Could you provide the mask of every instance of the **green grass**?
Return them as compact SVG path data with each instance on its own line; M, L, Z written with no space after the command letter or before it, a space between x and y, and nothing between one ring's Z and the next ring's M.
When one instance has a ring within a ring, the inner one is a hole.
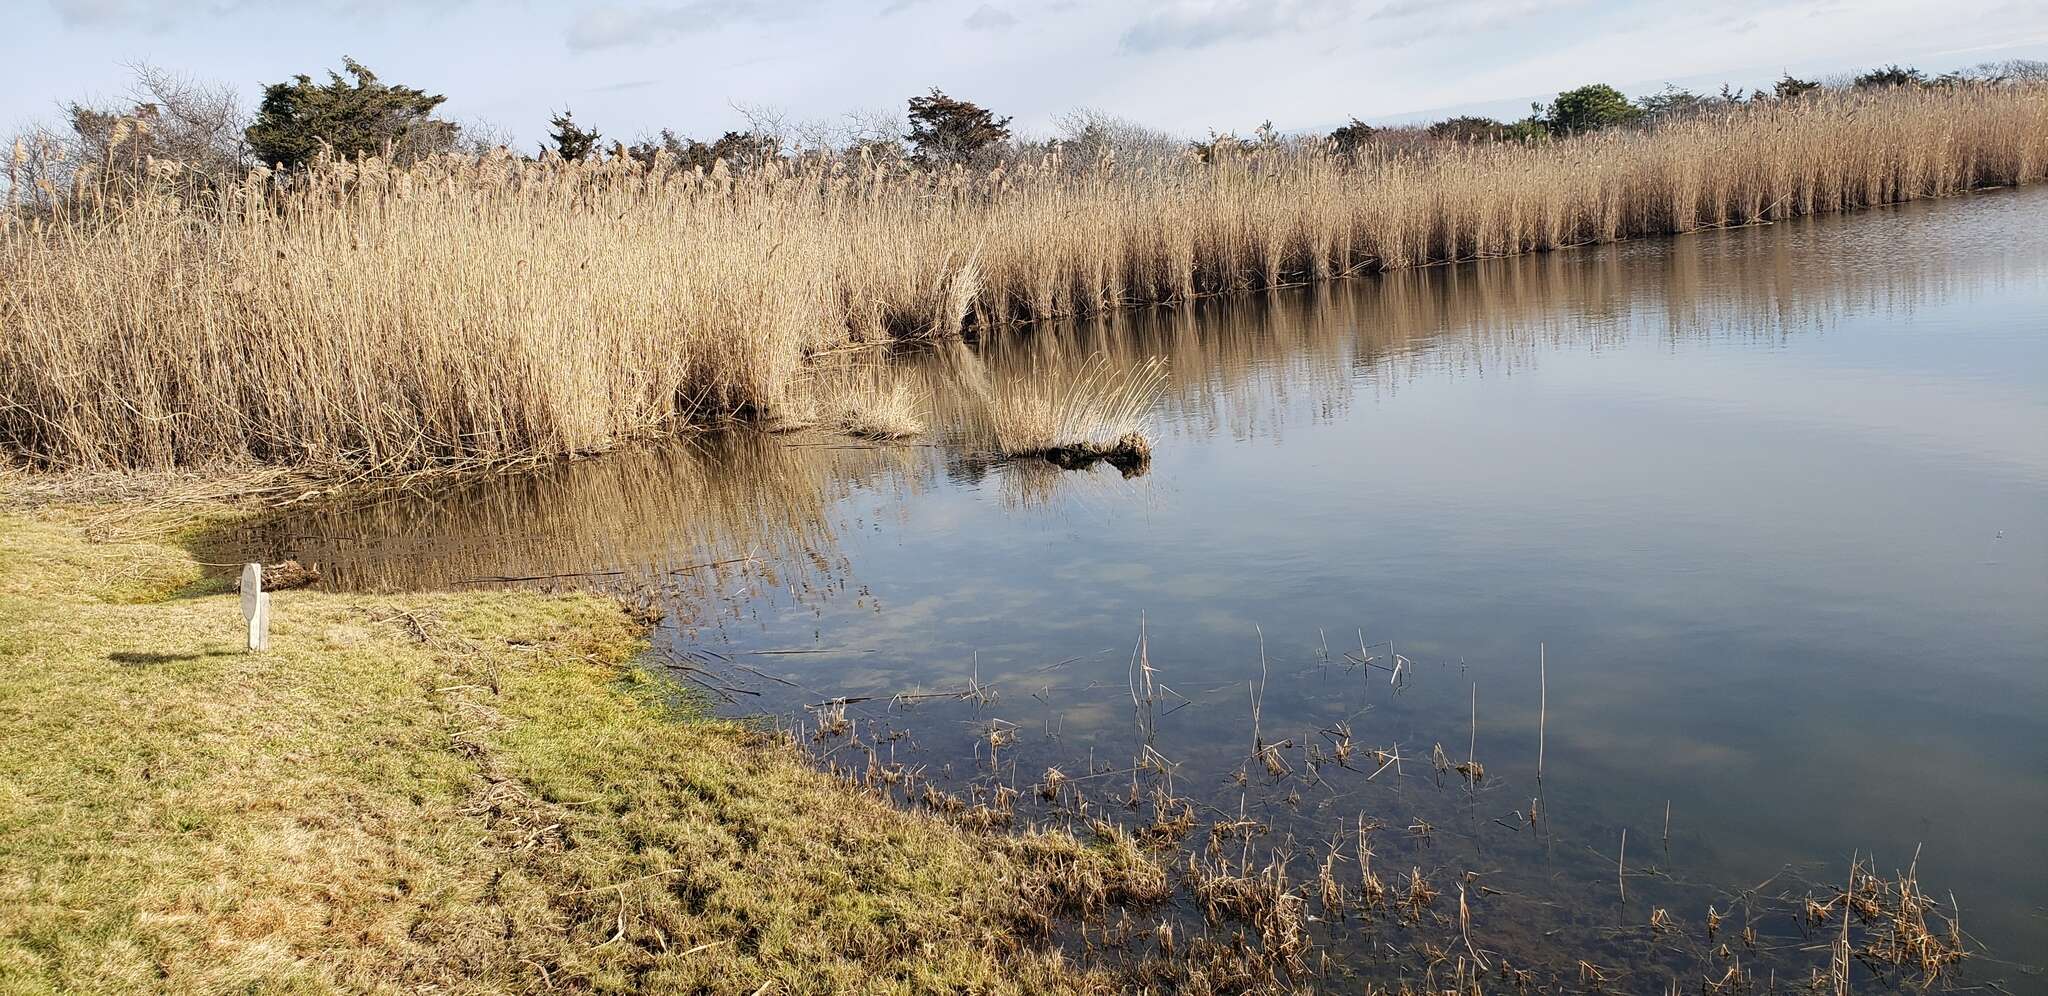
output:
M674 689L628 666L642 638L617 605L595 597L512 593L376 596L275 592L271 650L242 653L239 603L168 539L89 542L84 513L47 508L0 516L0 993L627 990L731 992L1034 992L1108 988L1032 943L1021 908L1099 903L1155 871L1122 850L1060 836L985 837L883 805L814 771L758 733L696 715Z

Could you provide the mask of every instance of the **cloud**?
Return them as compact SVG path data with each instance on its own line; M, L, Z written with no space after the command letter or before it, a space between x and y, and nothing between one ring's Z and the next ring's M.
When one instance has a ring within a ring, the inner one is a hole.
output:
M1552 20L1555 24L1574 23L1564 12L1588 5L1593 0L1395 0L1372 12L1366 19L1374 25L1370 41L1383 45L1402 45L1450 36L1470 36L1483 33L1521 32L1528 30L1530 21ZM1645 5L1652 5L1660 0L1645 0Z
M815 6L814 0L771 0L762 3L745 0L695 0L678 4L644 4L631 7L615 3L596 5L581 12L569 26L566 39L571 50L586 51L633 45L656 44L684 36L716 30L734 24L782 21L801 15Z
M975 10L962 22L969 30L986 31L995 31L1012 27L1018 23L1017 17L1005 10L988 4L983 4Z
M62 23L69 27L94 26L126 20L136 13L135 5L123 0L51 0L50 5Z
M171 0L167 2L151 2L147 0L50 0L49 4L63 25L69 28L139 28L153 33L172 29L182 21L232 13L241 4L236 0Z
M1145 53L1176 49L1197 49L1227 42L1253 40L1327 25L1350 18L1357 0L1204 0L1185 0L1168 4L1132 25L1122 34L1121 46L1128 51Z
M264 9L261 0L48 0L49 6L64 27L101 29L116 28L162 33ZM410 3L405 0L322 0L304 5L310 13L359 21L396 12L412 13L422 9L447 9L461 6L466 0L438 0Z

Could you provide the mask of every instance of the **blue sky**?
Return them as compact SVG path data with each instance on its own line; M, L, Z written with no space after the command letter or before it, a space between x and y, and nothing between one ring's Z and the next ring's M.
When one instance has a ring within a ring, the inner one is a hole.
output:
M1049 134L1054 115L1086 105L1184 134L1249 129L1270 118L1283 130L1325 129L1355 115L1374 122L1445 108L1517 115L1531 99L1580 83L1604 80L1643 93L1664 83L1759 85L1786 69L1812 77L1895 60L1938 71L1993 58L2048 58L2048 1L1993 0L1960 10L1949 0L1163 0L631 0L589 3L459 0L13 0L9 32L0 44L0 128L53 118L64 99L121 94L128 62L141 61L238 87L252 104L258 84L337 66L349 54L389 79L448 95L448 117L489 122L527 144L542 137L550 110L567 106L610 138L629 139L670 126L685 134L713 135L743 123L735 103L776 109L793 121L843 122L848 112L900 113L904 98L934 85L1012 116L1023 131Z

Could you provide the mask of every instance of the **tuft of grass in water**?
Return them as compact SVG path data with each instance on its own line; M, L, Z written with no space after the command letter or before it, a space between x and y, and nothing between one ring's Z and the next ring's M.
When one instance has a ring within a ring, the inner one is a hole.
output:
M192 559L163 538L89 542L86 513L48 506L31 513L0 513L0 869L0 992L530 990L758 992L1071 991L1103 983L1037 947L1033 911L1111 902L1150 881L1136 852L1060 838L986 838L892 808L834 781L747 727L703 719L679 689L626 665L643 641L617 604L596 597L519 593L355 597L308 590L274 593L271 650L245 654L237 597L205 585Z
M971 356L957 366L963 373L960 380L976 403L964 428L970 447L1008 457L1041 455L1064 449L1105 454L1133 435L1142 443L1146 419L1167 380L1166 361L1161 357L1148 357L1126 366L1099 354L1076 366L1055 375L1037 367L1017 375L991 378Z
M855 437L880 441L900 440L924 434L931 406L930 393L902 376L889 373L880 368L870 368L839 378L840 383L822 390L823 421L828 427Z

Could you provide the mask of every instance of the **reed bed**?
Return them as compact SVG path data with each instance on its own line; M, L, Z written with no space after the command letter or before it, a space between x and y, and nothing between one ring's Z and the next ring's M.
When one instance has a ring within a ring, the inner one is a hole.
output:
M50 218L9 211L0 227L0 439L21 460L66 469L325 463L392 469L592 451L676 423L811 410L809 358L847 347L1396 269L1847 210L2041 180L2048 171L2048 88L1964 85L1756 104L1641 131L1608 132L1539 145L1448 146L1431 152L1344 157L1298 148L1255 149L1108 169L1051 159L995 174L901 172L846 159L805 160L735 176L632 163L447 159L400 170L378 161L328 162L288 179L260 173L208 200L177 196L176 164L157 164L162 190L74 198L76 209Z

